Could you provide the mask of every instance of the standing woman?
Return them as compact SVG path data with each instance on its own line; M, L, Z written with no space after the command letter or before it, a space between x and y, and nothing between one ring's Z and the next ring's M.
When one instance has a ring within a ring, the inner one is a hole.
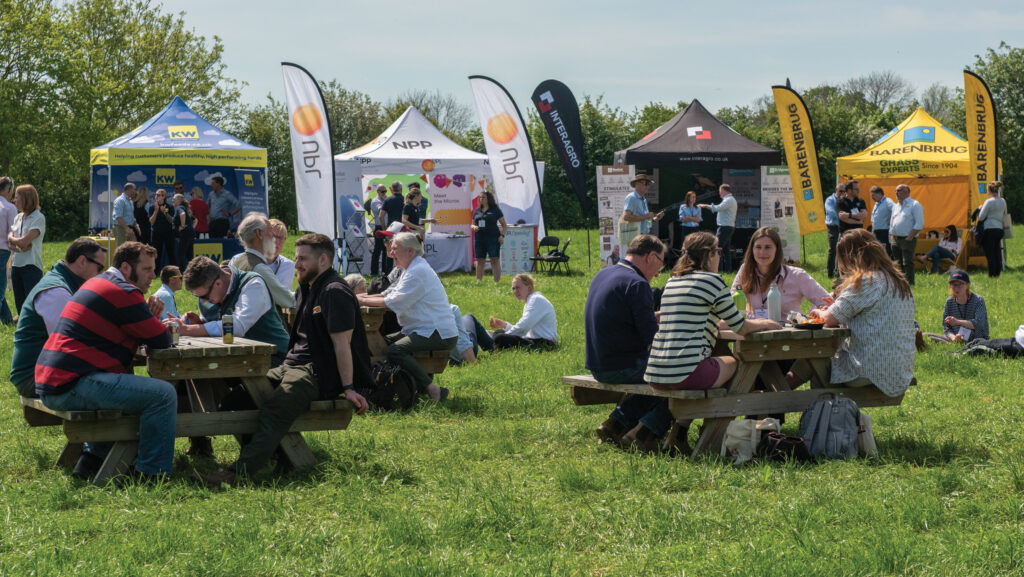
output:
M499 282L502 274L500 259L500 250L508 227L502 211L495 201L493 194L489 191L483 190L478 197L478 207L473 211L471 229L475 233L474 242L474 248L476 259L476 281L482 281L486 259L490 258L493 279L495 283Z
M151 197L149 189L145 186L140 186L134 204L134 213L136 222L139 226L140 234L138 241L147 244L152 244L151 231L151 225L148 216L148 212L151 201Z
M208 237L209 227L209 206L203 199L203 193L201 188L197 186L192 188L192 199L189 204L193 218L194 229L197 237L202 238Z
M167 193L163 188L156 190L154 202L150 208L149 220L152 226L152 245L157 249L158 253L156 268L160 270L162 266L176 264L174 245L174 234L172 225L174 209L167 201Z
M772 227L760 227L752 236L742 264L732 285L732 292L740 290L744 293L748 306L755 317L767 318L767 294L772 283L777 285L781 294L781 312L784 318L791 311L801 312L804 298L814 306L825 306L831 300L827 291L802 269L784 264L781 248L781 237Z
M679 207L678 219L681 224L681 236L678 245L681 248L685 242L686 237L691 233L697 231L702 218L701 209L696 206L697 202L696 192L691 190L686 193L683 204Z
M980 242L985 253L988 265L988 277L999 277L1002 269L1002 257L1001 242L1004 236L1003 221L1007 208L1005 199L1000 197L1003 184L999 181L992 181L987 184L988 197L981 207L978 218L978 227L981 235Z
M174 225L179 240L177 254L177 265L180 269L184 270L194 257L193 252L193 245L195 237L194 218L189 205L182 193L174 194L173 201L175 207L174 218Z
M8 242L13 254L11 275L16 308L19 312L29 293L42 278L42 247L46 228L44 215L40 212L38 193L34 186L27 184L18 186L15 191L15 206L19 212L16 216L8 234Z

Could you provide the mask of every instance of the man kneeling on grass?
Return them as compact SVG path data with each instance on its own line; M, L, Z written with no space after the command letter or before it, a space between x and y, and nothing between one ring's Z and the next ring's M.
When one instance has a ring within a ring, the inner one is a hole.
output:
M332 267L333 245L331 239L322 234L307 234L296 241L296 270L299 276L296 320L291 331L289 348L283 364L268 372L268 378L276 387L274 393L260 409L258 430L247 445L242 448L239 459L230 467L209 475L198 475L203 482L212 488L227 483L234 485L239 474L253 474L266 464L296 419L307 410L312 401L334 399L342 395L354 405L357 414L363 415L368 407L367 401L354 389L373 386L370 371L370 354L358 301L350 288Z
M138 454L133 476L145 480L170 473L174 449L177 405L177 395L174 387L166 381L134 375L132 362L138 347L143 344L155 350L171 347L171 336L158 318L164 305L155 295L146 300L144 296L155 276L156 248L132 241L119 246L114 255L113 267L84 283L64 308L55 331L47 339L35 369L36 390L45 406L58 411L90 411L110 409L139 414ZM83 456L89 455L93 462L76 467L76 473L88 478L98 470L109 445L86 443Z

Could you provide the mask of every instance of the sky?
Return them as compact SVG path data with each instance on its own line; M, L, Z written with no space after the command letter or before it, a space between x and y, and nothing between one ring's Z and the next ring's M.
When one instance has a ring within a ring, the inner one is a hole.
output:
M337 80L345 88L360 91L383 103L409 90L441 90L472 106L468 75L488 75L504 85L524 110L536 85L549 77L565 82L579 98L603 96L606 104L628 111L654 101L672 104L697 98L712 112L728 106L749 105L789 78L798 91L826 83L835 84L876 71L894 70L921 91L935 83L961 88L963 67L1003 41L1014 47L1024 46L1024 2L997 0L976 3L944 0L875 2L729 1L706 2L657 0L567 2L534 0L508 2L447 0L291 0L166 0L164 10L184 13L186 26L209 38L216 34L223 41L228 76L244 81L243 103L259 103L269 94L284 101L280 61L299 63L321 81Z

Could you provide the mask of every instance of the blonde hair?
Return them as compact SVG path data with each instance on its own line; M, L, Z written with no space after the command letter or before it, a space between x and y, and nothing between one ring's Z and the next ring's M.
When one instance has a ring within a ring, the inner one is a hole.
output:
M39 200L38 193L34 186L30 184L24 184L18 186L15 190L15 195L20 196L22 200L23 207L22 212L27 215L39 209Z
M202 189L198 186L194 186L191 191L192 198L195 200L203 200L203 193Z
M513 282L518 281L525 286L532 290L535 285L535 279L530 274L524 273L519 273L513 277Z
M288 232L285 224L281 220L277 219L270 219L269 221L272 232L277 234L281 234L287 237Z

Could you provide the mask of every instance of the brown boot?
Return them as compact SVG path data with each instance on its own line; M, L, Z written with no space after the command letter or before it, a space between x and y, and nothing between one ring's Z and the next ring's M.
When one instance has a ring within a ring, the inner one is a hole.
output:
M610 417L597 428L596 433L599 439L603 443L607 443L622 447L623 443L622 437L627 431L624 425L612 417Z
M688 442L688 430L692 421L677 421L673 423L669 433L661 450L671 456L687 457L692 454L692 449Z
M659 451L660 446L659 439L655 436L651 430L647 428L641 423L636 426L622 437L623 447L626 450L635 450L642 453L655 453Z

